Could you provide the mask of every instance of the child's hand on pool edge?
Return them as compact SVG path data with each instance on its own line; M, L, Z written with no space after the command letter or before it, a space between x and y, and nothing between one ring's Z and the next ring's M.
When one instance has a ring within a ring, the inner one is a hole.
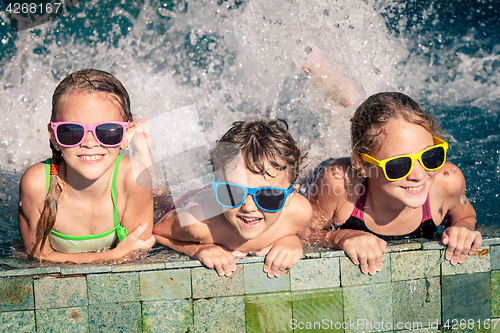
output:
M449 260L452 265L456 265L458 263L464 263L466 259L467 255L472 255L478 250L482 243L482 235L467 223L458 222L445 229L441 238L443 244L448 246L445 253L446 260Z
M280 277L283 272L288 268L295 266L302 256L303 252L303 244L301 239L296 235L289 235L279 239L269 246L255 253L258 256L266 256L264 267L264 272L266 272L270 278L275 277Z
M201 245L199 249L193 257L200 260L203 264L209 268L215 269L219 276L230 276L236 269L235 256L229 251L216 244L208 244L204 245Z
M156 238L152 235L148 238L144 240L140 239L143 233L145 233L148 229L148 223L141 223L135 230L128 234L122 242L119 242L115 249L109 250L118 254L117 259L121 258L126 255L133 251L139 250L147 250L154 246L156 242Z
M347 254L354 264L359 265L361 270L365 274L373 275L377 272L382 270L383 256L387 251L387 243L383 240L370 233L363 232L365 231L345 229L345 230L336 230L337 235L335 241L343 251Z

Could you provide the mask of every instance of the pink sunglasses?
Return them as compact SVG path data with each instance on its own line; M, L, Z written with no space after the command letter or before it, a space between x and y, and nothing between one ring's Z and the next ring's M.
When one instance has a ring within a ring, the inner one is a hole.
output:
M105 147L114 147L118 146L123 142L126 129L130 126L130 121L126 122L107 122L92 124L83 124L75 122L56 122L52 121L50 125L54 132L57 143L64 147L74 147L80 145L83 141L88 131L91 131L94 137L98 143Z

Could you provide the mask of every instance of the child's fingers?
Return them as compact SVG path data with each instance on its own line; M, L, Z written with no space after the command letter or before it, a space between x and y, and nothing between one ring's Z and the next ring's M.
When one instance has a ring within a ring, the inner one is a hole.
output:
M479 249L482 244L482 237L480 233L476 231L474 233L474 237L473 241L469 254L474 254Z
M264 248L259 251L258 251L254 254L257 256L266 256L270 251L273 246L273 244L269 245L269 246Z

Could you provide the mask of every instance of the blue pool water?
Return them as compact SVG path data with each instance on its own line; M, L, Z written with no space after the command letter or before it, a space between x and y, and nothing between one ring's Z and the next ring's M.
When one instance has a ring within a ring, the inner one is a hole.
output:
M324 61L337 71L338 75L352 81L361 98L379 91L398 90L410 95L435 114L450 137L450 160L459 166L467 179L467 193L477 212L479 223L485 232L496 232L500 201L497 183L500 177L500 5L496 0L484 1L377 1L323 0L181 1L161 0L139 1L83 1L63 17L30 30L12 33L4 8L0 3L0 104L2 115L0 122L0 233L0 257L16 253L20 240L17 229L18 182L23 172L29 165L50 156L46 128L50 113L50 99L56 85L68 72L90 67L111 71L122 81L131 95L133 113L148 120L168 112L194 104L198 118L195 123L201 128L206 143L210 146L235 120L252 118L257 110L270 117L284 117L290 124L293 135L310 154L307 162L309 169L326 157L346 156L349 152L348 119L354 108L345 108L325 100L322 89L301 70L311 55L321 54ZM166 133L168 144L186 150L180 137ZM186 129L181 136L194 139L196 135ZM177 174L168 177L174 184Z

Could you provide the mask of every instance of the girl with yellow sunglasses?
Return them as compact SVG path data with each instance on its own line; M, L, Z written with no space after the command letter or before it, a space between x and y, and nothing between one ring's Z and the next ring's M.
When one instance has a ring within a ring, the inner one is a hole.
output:
M465 179L458 167L446 161L448 144L440 138L441 131L431 115L424 112L420 105L404 94L396 92L389 92L372 95L360 105L351 119L351 135L353 150L352 157L326 161L318 167L308 189L308 196L314 211L310 243L319 246L331 246L344 250L354 263L359 265L363 273L374 274L382 269L382 256L386 251L387 241L420 237L431 237L436 234L438 225L446 221L441 240L447 247L445 257L453 265L464 262L467 255L475 253L482 243L480 232L475 231L476 217L475 211L465 195Z

